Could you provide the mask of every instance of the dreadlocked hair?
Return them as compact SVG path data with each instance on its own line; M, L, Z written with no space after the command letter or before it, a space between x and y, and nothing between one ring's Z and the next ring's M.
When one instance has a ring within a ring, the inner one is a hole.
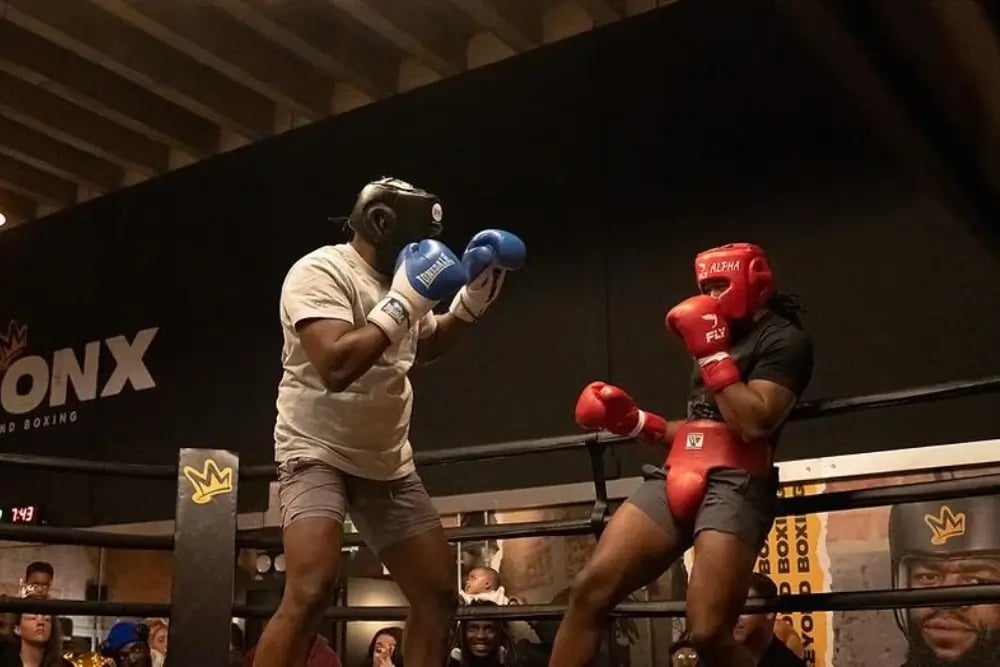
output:
M776 292L772 298L767 302L767 307L776 314L787 320L800 329L803 328L801 320L801 314L807 312L797 295L781 292Z

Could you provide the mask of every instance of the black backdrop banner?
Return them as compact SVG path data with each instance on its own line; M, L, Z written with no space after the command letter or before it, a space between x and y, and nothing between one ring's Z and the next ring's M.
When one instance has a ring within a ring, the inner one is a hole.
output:
M417 396L411 437L418 450L572 433L572 407L580 387L598 377L623 385L646 406L679 417L691 363L662 326L664 310L693 292L693 254L704 247L732 240L756 240L769 250L782 288L802 295L817 348L817 370L808 397L853 394L980 375L999 370L995 322L983 317L983 305L1000 302L997 258L971 231L959 208L874 132L808 43L764 0L736 3L708 0L671 6L240 149L13 230L0 237L0 364L5 370L0 398L0 450L135 462L174 463L179 447L230 448L248 465L271 461L274 402L280 371L279 288L289 266L306 251L346 238L327 217L346 214L363 182L388 173L440 194L446 201L445 242L458 251L477 229L498 226L519 233L528 245L529 266L510 277L496 306L449 357L412 373ZM801 458L995 436L989 396L799 424L787 430L779 456ZM42 503L52 522L79 525L170 517L174 485L146 480L103 480L7 470L1 474L6 503ZM587 457L572 453L424 471L435 495L588 479ZM619 473L629 475L663 455L634 448L615 454ZM241 509L264 509L267 489L250 483L241 487Z

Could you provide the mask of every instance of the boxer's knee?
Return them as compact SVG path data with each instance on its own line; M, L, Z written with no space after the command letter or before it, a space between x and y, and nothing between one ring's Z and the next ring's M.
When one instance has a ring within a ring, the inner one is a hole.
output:
M592 615L603 615L609 613L617 602L618 578L606 568L589 564L574 577L570 593L570 604L574 610Z
M284 611L307 617L317 616L323 612L332 598L333 587L336 580L336 572L318 570L313 572L304 573L286 582L283 602Z

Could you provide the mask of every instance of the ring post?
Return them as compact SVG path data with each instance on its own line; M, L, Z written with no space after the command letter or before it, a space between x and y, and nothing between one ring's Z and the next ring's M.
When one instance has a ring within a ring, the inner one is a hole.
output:
M590 519L591 526L595 536L599 538L603 531L607 517L608 503L606 476L604 466L604 454L606 447L602 442L588 442L587 446L595 488L595 500Z
M180 450L177 481L178 485L174 541L171 614L167 667L190 667L194 665L224 665L228 661L235 574L234 564L239 460L237 455L229 451L185 448Z

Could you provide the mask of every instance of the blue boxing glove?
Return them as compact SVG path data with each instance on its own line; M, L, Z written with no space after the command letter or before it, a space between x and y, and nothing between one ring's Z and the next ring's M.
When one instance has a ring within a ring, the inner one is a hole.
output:
M440 301L466 284L467 272L454 253L439 241L425 240L405 246L397 258L396 269L390 289L368 314L367 320L383 330L392 343L398 343L412 327Z
M462 257L462 263L468 275L467 285L458 292L451 303L449 310L456 317L467 322L472 322L480 318L498 295L508 271L519 269L524 265L526 256L525 245L521 239L510 232L494 229L479 231L470 241Z

